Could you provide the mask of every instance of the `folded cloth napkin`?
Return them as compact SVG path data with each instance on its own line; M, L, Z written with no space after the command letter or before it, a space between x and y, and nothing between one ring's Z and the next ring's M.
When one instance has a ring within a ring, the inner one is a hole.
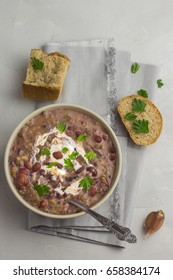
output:
M123 97L129 94L134 93L141 89L147 90L151 99L157 89L156 82L159 76L159 68L155 66L140 64L140 70L135 74L131 74L131 58L130 53L123 51L119 51L115 49L115 43L113 39L99 39L97 40L73 42L49 43L44 48L45 52L50 53L50 52L59 51L68 55L71 60L71 64L64 86L62 96L54 103L72 103L87 107L96 112L109 122L118 137L121 146L123 158L123 165L121 177L118 185L110 197L100 206L95 210L99 213L125 226L129 226L133 210L136 193L139 185L143 162L145 148L137 146L129 139L117 113L117 102ZM81 216L77 218L61 220L46 218L29 211L28 220L28 229L32 231L84 241L98 244L125 247L125 242L119 240L111 233L104 228L93 218L87 214ZM39 108L51 102L37 102L36 107Z

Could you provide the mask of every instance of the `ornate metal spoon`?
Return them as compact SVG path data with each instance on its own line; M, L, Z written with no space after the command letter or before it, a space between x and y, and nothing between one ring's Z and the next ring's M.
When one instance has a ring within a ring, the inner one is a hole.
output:
M137 241L137 240L136 236L132 234L129 228L121 226L113 221L99 214L91 209L83 203L80 201L75 200L71 200L68 202L78 207L86 212L93 217L98 221L108 230L114 234L118 239L131 243L136 243Z

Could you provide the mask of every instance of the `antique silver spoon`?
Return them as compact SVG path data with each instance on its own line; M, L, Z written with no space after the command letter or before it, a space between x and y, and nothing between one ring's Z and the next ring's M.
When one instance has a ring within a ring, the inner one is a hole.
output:
M69 203L78 207L83 210L94 218L102 224L106 229L114 234L118 239L131 243L136 243L137 241L137 240L136 236L132 234L129 228L121 226L115 222L99 214L91 209L86 205L83 202L75 200L70 200Z

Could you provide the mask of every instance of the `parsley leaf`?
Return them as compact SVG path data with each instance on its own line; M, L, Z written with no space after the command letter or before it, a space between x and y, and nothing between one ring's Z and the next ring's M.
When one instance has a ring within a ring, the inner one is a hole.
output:
M34 188L37 192L40 197L44 196L45 194L49 194L50 188L49 186L45 185L35 185Z
M53 166L57 166L57 162L52 162L46 167L48 168L52 168Z
M143 133L145 134L149 132L149 128L148 127L149 123L148 120L143 119L141 120L135 120L132 124L132 130L136 133Z
M61 133L65 131L66 127L66 124L62 123L64 122L60 122L56 124L56 127Z
M65 158L64 160L65 168L74 168L74 166L70 158Z
M143 98L148 98L148 94L146 90L140 89L141 90L137 91L138 95L145 97Z
M50 149L49 148L45 148L42 150L40 150L39 155L50 155L51 153L50 154Z
M132 102L132 110L138 112L144 112L145 110L146 104L143 100L135 98L134 98Z
M33 69L36 70L42 70L44 65L44 64L45 63L40 60L34 57L31 57L32 65Z
M164 84L160 78L159 80L158 78L157 83L158 88L161 88Z
M93 184L93 179L89 177L84 177L86 178L81 179L79 183L79 185L81 188L82 186L84 190L89 190Z
M78 152L74 151L69 155L69 157L71 160L75 160L76 158L79 154Z
M64 147L63 149L62 147L62 152L65 153L69 151L70 150L66 147Z
M80 134L77 138L76 140L80 142L82 142L86 140L87 136L84 134Z
M130 112L126 114L124 118L126 119L124 120L128 120L131 121L136 119L138 117L136 115L131 112Z
M131 65L131 73L135 74L140 68L140 65L137 63L135 63Z
M96 154L95 152L91 151L87 152L84 156L85 157L89 160L95 159L97 155Z

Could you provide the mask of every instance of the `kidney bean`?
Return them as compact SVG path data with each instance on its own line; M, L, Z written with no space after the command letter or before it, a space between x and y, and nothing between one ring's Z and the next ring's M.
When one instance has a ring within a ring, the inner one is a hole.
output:
M61 194L57 192L55 196L56 198L57 199L59 200L64 196L62 195Z
M115 148L113 146L109 148L109 152L111 153L115 153Z
M102 141L102 137L98 135L94 135L94 141L98 143L100 143Z
M62 169L63 167L63 165L59 163L57 163L57 167L58 169Z
M19 175L19 177L17 179L17 184L21 189L21 187L25 187L29 185L29 180L27 176L23 174Z
M53 153L53 157L57 159L59 159L63 158L63 156L62 152L58 151L57 151Z
M95 195L97 191L97 190L96 186L92 186L88 191L88 195L94 197L92 196L96 196Z
M49 161L44 161L43 164L46 165L50 165L51 162Z
M92 170L93 167L90 166L86 168L86 171L90 172L91 174Z
M84 171L85 168L86 167L82 166L75 171L76 174L80 174L83 170Z
M41 168L41 164L38 162L36 162L32 167L32 171L35 172L36 172Z
M46 172L43 168L42 170L41 168L40 173L42 176L46 176Z
M67 177L64 179L68 182L70 182L79 177L76 175L75 176Z
M92 176L95 177L96 177L98 173L96 169L93 168L92 172Z
M67 127L67 130L72 130L73 131L74 130L74 126L71 125Z
M29 174L29 170L28 170L25 168L19 168L19 173L22 174L28 175Z
M76 133L76 137L78 137L81 133L82 132L78 130L74 133Z
M108 138L108 135L107 134L103 134L102 137L102 138L105 142Z
M32 169L32 165L31 165L30 161L24 161L24 165L27 169L31 170Z
M111 154L109 158L111 161L114 161L116 157L115 154Z
M98 172L97 171L94 167L90 166L85 169L93 175L91 176L95 176L93 177L97 176Z
M48 201L46 200L42 200L40 203L39 207L42 208L46 208L48 205Z

